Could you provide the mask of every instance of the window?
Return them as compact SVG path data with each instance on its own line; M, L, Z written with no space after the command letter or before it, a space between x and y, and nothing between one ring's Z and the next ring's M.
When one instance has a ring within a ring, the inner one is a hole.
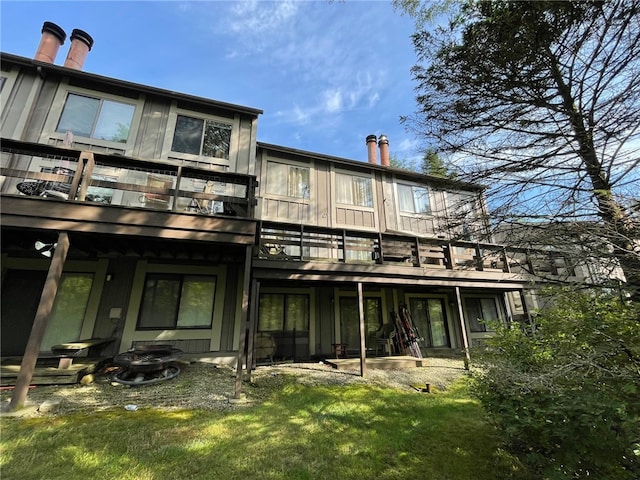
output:
M116 101L69 93L61 116L56 131L62 133L69 131L75 136L92 138L121 143L127 143L135 109L134 105L124 103Z
M401 212L418 213L429 213L430 211L429 194L427 188L423 187L398 184L399 207Z
M212 324L216 283L216 276L209 276L150 273L146 275L138 323L138 329L167 329L210 328Z
M206 120L199 118L195 118L182 115L178 115L177 118L171 151L202 156L228 159L232 126L211 120Z
M470 218L477 213L477 208L476 197L472 195L460 193L455 193L449 192L447 196L448 204L450 211L449 213L459 217Z
M336 197L337 202L343 204L367 207L373 207L373 200L371 178L338 173L336 175L337 190Z
M67 342L79 340L93 282L94 275L90 273L63 273L53 307L42 343L43 349L48 350L54 345Z
M267 193L277 195L299 198L308 199L310 194L309 185L309 168L290 165L269 161L267 164Z
M295 330L305 332L309 330L309 296L302 294L274 294L266 293L260 295L259 308L258 331L263 332L291 331Z
M467 319L469 323L471 332L484 332L488 331L487 322L493 322L499 320L499 316L496 301L494 298L465 298L465 304Z

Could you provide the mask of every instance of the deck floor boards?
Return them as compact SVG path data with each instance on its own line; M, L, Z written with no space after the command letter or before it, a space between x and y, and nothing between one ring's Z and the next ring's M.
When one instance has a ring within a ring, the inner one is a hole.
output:
M109 359L105 357L95 358L83 357L73 359L73 363L66 369L57 368L59 359L55 358L48 358L38 359L30 384L35 385L77 384L83 376L96 371ZM0 386L15 386L16 381L20 368L21 359L18 357L0 359Z
M378 357L366 358L365 362L367 368L378 369L387 369L385 370L411 368L427 366L427 358L420 358L409 356L388 356L386 357ZM352 358L326 359L325 362L338 370L351 370L360 368L360 357Z

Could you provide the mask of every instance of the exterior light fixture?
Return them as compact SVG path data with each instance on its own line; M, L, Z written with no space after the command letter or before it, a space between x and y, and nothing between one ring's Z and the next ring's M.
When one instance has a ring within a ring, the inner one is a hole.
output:
M40 241L36 241L34 246L35 246L36 251L40 253L42 255L49 258L51 257L53 252L57 246L57 243L51 243L47 244Z

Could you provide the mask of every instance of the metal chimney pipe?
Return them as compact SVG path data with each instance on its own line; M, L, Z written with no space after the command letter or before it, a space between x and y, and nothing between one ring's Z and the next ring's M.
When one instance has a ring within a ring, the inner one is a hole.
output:
M51 22L44 22L42 29L42 36L36 52L34 56L34 60L52 64L54 63L57 53L61 45L63 45L66 38L66 34L62 28Z
M92 37L87 33L78 29L74 29L70 37L71 41L71 45L65 61L64 66L72 69L81 70L84 64L87 55L93 45L94 41Z
M378 143L380 150L380 157L382 166L390 166L389 149L389 143L388 139L386 135L382 134L378 139Z
M377 158L376 143L377 139L376 135L369 135L366 137L366 141L368 152L368 162L373 164L377 164Z

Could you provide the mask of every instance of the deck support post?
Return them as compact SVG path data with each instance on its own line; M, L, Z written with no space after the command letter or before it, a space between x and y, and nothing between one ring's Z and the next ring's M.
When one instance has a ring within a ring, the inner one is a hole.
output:
M250 302L249 313L249 325L248 329L249 333L246 364L248 379L248 381L251 381L251 377L252 371L255 367L256 362L254 345L255 341L257 326L257 310L259 294L259 282L254 279L251 282Z
M247 337L248 323L247 325L249 298L249 288L251 272L252 254L253 245L246 246L242 294L241 316L240 323L241 325L236 368L236 375L234 391L234 399L241 399L244 355ZM248 364L246 368L251 368Z
M360 341L360 374L363 378L366 374L366 339L365 324L364 311L363 290L362 283L358 281L357 286L357 292L358 314L359 325Z
M458 315L460 323L461 335L465 357L465 369L469 370L470 360L469 345L465 323L464 312L461 299L460 288L456 286L455 289L457 309L458 309Z
M24 354L8 410L14 411L22 407L27 396L29 387L41 348L41 346L57 292L70 243L67 232L61 232L58 236L57 244L54 251L45 282L39 304Z

